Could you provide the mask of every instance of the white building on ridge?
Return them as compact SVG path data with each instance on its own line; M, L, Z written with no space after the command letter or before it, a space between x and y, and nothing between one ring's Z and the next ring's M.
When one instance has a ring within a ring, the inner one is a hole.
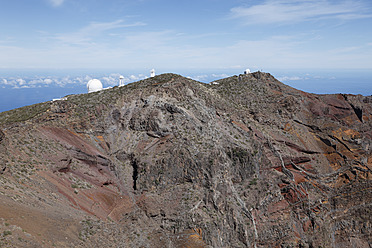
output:
M121 74L119 78L120 82L119 80L119 86L124 86L124 78Z
M155 77L155 69L152 69L150 72L150 77Z
M100 80L96 79L91 79L93 80L90 80L87 84L88 93L99 91L101 91L103 88L103 86Z

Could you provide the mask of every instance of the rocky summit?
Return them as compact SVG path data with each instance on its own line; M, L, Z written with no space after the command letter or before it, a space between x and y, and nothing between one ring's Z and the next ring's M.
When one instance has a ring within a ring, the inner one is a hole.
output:
M268 73L256 72L249 74L230 77L206 84L173 74L164 74L124 86L87 94L66 96L66 100L48 102L0 113L0 247L222 247L372 247L371 209L372 129L372 96L350 95L345 94L321 95L306 93L284 85Z

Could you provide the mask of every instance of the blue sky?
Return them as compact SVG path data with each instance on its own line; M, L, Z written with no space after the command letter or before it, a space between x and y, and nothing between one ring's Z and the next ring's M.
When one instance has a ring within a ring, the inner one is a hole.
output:
M158 73L173 72L204 82L210 82L217 79L241 73L247 68L269 72L281 81L298 89L316 93L347 93L372 95L372 0L364 0L190 0L186 1L166 0L0 0L0 112L14 108L60 97L69 94L86 93L85 84L92 78L99 78L105 87L117 85L119 76L123 74L127 83L146 78L153 67Z
M21 68L65 69L74 68L144 69L158 68L162 70L195 69L242 69L246 68L267 70L274 69L320 69L372 69L372 1L368 0L298 0L270 0L266 1L240 0L192 0L184 1L162 0L0 0L0 69Z

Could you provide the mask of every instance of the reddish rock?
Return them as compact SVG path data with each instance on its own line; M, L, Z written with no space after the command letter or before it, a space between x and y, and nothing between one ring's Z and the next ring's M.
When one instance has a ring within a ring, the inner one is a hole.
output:
M218 84L207 85L173 74L166 74L96 93L70 96L64 101L36 105L0 114L0 162L7 172L0 175L1 184L0 233L6 231L5 221L17 231L0 240L0 246L23 247L110 247L248 247L360 247L368 245L371 239L371 170L372 166L371 143L372 98L352 95L317 95L299 91L283 84L267 73L257 72L218 80Z

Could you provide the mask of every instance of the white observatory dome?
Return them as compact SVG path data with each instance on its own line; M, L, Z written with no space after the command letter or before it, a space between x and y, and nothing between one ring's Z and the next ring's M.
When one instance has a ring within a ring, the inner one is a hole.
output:
M89 81L87 85L88 93L99 91L103 89L103 86L100 80L96 79L93 79Z

